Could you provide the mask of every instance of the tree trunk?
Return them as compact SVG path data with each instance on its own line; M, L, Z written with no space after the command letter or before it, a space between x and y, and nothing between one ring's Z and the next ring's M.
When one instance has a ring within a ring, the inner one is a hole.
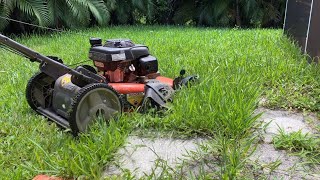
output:
M241 20L240 9L239 5L240 7L240 3L239 0L236 0L235 9L235 16L236 26L241 27L242 23Z

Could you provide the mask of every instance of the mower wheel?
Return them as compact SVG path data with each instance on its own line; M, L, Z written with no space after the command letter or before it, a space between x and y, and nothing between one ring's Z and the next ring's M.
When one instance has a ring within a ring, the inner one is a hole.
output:
M88 128L98 117L102 117L106 121L108 121L116 116L116 115L121 113L122 109L122 104L119 98L119 94L110 86L106 84L102 83L94 83L86 86L81 89L75 96L72 101L71 108L69 115L69 124L74 136L78 136L78 133L85 132Z
M46 74L42 72L38 72L33 76L31 78L28 82L26 89L26 98L29 105L32 109L36 111L38 107L41 107L46 108L51 106L52 97L52 93L54 86L55 80Z

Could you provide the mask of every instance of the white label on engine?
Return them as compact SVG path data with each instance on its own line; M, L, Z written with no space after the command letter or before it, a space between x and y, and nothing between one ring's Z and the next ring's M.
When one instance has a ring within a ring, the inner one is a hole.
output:
M126 56L125 53L121 53L119 54L112 54L111 56L113 61L126 60Z

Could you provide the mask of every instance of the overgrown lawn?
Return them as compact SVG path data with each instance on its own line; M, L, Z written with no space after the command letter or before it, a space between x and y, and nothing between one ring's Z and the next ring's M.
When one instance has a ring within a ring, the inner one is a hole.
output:
M144 115L134 113L123 117L117 122L110 125L97 125L90 133L83 135L78 139L74 139L67 131L57 128L55 124L48 123L46 119L38 115L28 107L25 97L25 88L28 80L38 69L38 64L0 50L1 63L0 68L0 82L1 86L0 97L0 163L2 179L29 179L40 173L70 177L86 177L90 179L99 179L102 174L104 168L112 158L114 153L124 142L129 133L133 131L152 131L169 132L177 136L184 137L205 136L214 139L215 146L210 146L220 159L217 164L221 166L220 171L215 175L226 178L242 177L246 175L244 169L252 136L252 129L258 116L254 116L253 112L257 107L260 100L264 99L263 105L272 108L291 108L317 112L320 108L320 70L317 64L308 64L305 57L300 54L297 47L283 35L281 30L250 30L228 29L161 27L157 26L143 27L132 27L122 26L102 29L93 29L59 34L35 35L16 38L16 40L45 55L56 55L63 59L66 64L73 64L88 59L89 37L114 38L129 38L137 43L147 45L153 55L158 58L162 75L173 77L177 76L182 68L187 70L187 74L198 74L201 80L198 85L178 92L169 112L163 117Z

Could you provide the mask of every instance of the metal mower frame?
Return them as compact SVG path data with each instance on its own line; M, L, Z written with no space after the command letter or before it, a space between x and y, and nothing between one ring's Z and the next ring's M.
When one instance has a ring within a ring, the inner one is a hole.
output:
M146 107L148 103L153 107L165 107L167 102L171 101L175 90L196 80L198 76L190 76L184 77L185 71L182 70L179 77L173 79L161 76L158 70L158 63L156 58L150 55L147 47L143 45L135 45L129 40L108 40L105 45L102 45L102 40L98 38L94 38L90 39L91 47L89 53L89 58L92 59L96 68L86 65L79 66L73 69L65 65L62 60L57 57L43 55L15 41L4 35L0 34L0 45L10 51L27 58L32 62L39 63L39 72L34 75L28 82L26 90L26 98L29 105L32 109L63 127L72 129L73 135L77 135L80 132L85 132L91 123L95 120L97 116L101 116L108 120L112 119L116 115L125 111L129 111L133 108Z

